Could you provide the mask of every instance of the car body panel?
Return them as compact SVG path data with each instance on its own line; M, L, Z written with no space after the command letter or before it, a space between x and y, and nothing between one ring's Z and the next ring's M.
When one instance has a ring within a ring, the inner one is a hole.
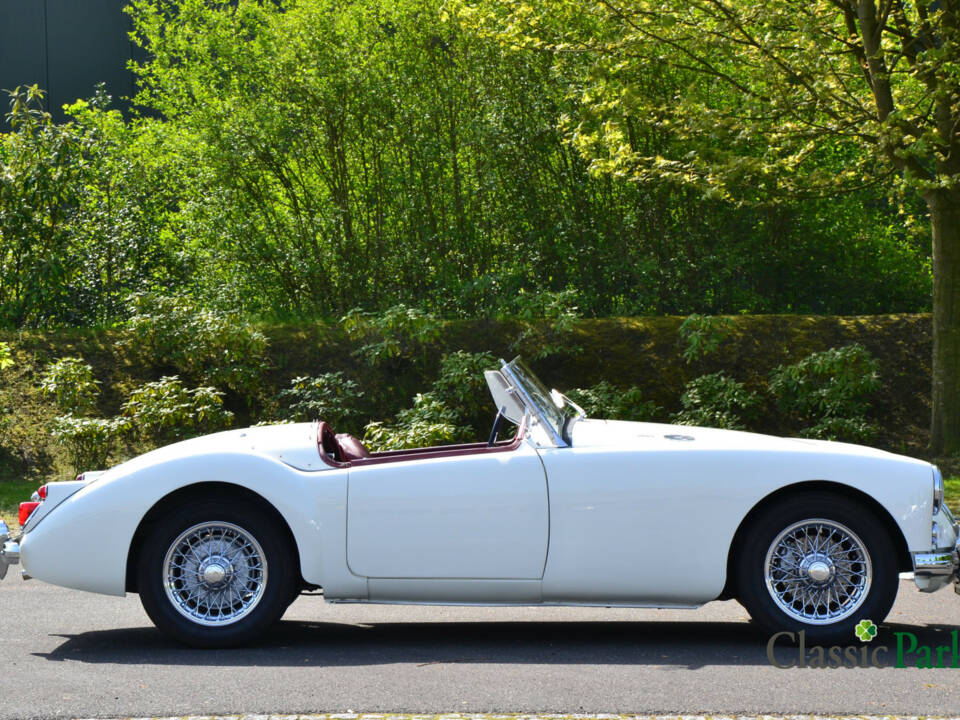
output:
M295 424L231 431L182 442L148 453L97 476L34 523L19 542L24 570L38 579L77 589L119 595L124 593L128 557L139 525L154 506L172 493L203 483L215 483L226 494L233 485L257 494L276 509L291 531L299 553L303 580L323 587L327 600L501 604L562 603L637 606L696 606L717 597L725 586L728 558L736 531L753 508L773 493L807 482L835 483L869 495L889 513L912 553L931 550L932 466L924 462L858 446L671 425L579 419L571 427L568 447L559 447L533 415L521 439L509 447L460 451L456 456L440 453L378 458L375 462L323 462L316 444L317 425Z
M540 458L529 444L523 443L512 451L354 467L349 472L347 558L353 573L372 578L419 578L540 580L546 559L549 531L547 484Z
M930 547L931 487L929 464L879 453L820 453L816 445L762 436L647 423L582 420L574 429L574 447L540 450L550 482L551 522L550 556L543 580L544 602L591 602L599 595L613 602L699 604L719 596L726 582L727 559L738 525L759 502L778 490L811 481L833 482L867 492L891 512L911 550ZM628 451L622 435L629 433L638 439Z

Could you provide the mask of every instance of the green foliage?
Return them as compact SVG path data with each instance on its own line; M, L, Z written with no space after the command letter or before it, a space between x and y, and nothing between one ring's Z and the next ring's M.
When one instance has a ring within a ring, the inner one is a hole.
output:
M35 86L10 92L10 133L0 135L0 326L17 327L93 324L115 317L129 292L180 276L178 255L185 255L164 242L167 238L162 226L170 209L164 174L152 171L152 165L136 142L135 133L118 112L105 109L110 99L99 91L90 102L80 101L69 109L72 121L56 125L42 108L43 92Z
M337 430L348 431L352 429L352 424L359 416L359 404L364 394L355 381L347 378L343 372L331 372L314 377L300 376L292 379L289 387L277 394L276 398L279 408L279 416L285 420L299 422L324 420Z
M512 298L507 301L507 307L515 312L516 317L526 321L527 325L511 345L512 349L519 352L530 351L526 353L536 359L542 359L551 355L576 354L582 350L581 346L571 343L570 339L576 321L579 317L579 309L575 304L578 294L572 287L559 292L544 291L533 293L527 292L522 289Z
M64 357L47 365L40 386L42 393L54 398L61 410L74 415L86 415L95 408L100 391L99 382L93 376L93 368L80 357Z
M652 421L662 414L662 409L653 402L643 399L640 388L633 386L625 390L617 387L605 380L587 388L575 388L565 393L569 398L582 407L589 417L633 421Z
M8 342L0 342L0 371L8 369L14 365L14 361L11 348Z
M109 457L126 428L124 420L120 418L105 419L101 418L79 417L68 413L55 418L48 429L55 442L65 448L69 460L75 473L106 468Z
M393 423L374 422L367 425L363 441L380 450L445 444L475 440L491 423L495 412L490 399L483 372L497 366L493 355L487 352L471 353L457 351L442 357L440 372L429 392L415 395L413 407L399 411Z
M769 387L780 408L806 427L801 432L802 436L829 439L843 439L862 442L867 441L875 435L876 429L864 420L870 406L869 398L880 388L878 361L862 345L852 344L847 346L811 354L796 364L778 367L771 373Z
M707 316L696 314L690 314L680 326L679 332L686 345L682 353L683 359L688 363L697 362L716 352L722 342L731 332L733 328L732 320L726 317Z
M759 405L759 398L754 392L747 390L743 383L738 382L722 373L715 373L701 376L687 383L681 398L682 410L674 416L674 420L677 424L684 425L712 427L736 430L745 430L744 421L752 417Z
M456 425L457 413L428 393L416 395L413 407L400 411L397 415L395 423L372 422L366 426L363 441L366 446L373 451L423 447L450 444L462 439L464 430Z
M421 358L426 351L426 347L439 336L443 324L434 315L400 304L381 313L365 312L355 308L342 318L341 322L348 335L353 339L363 343L355 353L371 364L375 364L387 358Z
M223 393L212 387L185 388L179 378L166 376L157 381L144 384L132 392L122 409L122 414L141 435L163 442L200 435L229 427L233 420L233 414L223 408Z
M124 326L123 335L117 343L119 348L151 365L172 368L194 380L233 390L251 399L259 390L267 363L268 342L265 336L237 313L200 308L187 297L135 294L130 297L131 317Z
M478 432L488 427L495 411L483 372L496 368L498 364L494 356L488 352L470 353L463 351L457 351L443 356L438 378L434 382L428 395L437 399L447 407L452 409L454 423L461 426L472 428Z

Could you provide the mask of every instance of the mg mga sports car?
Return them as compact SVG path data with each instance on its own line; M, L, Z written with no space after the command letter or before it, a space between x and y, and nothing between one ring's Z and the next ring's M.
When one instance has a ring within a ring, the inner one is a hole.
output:
M70 588L114 595L136 592L154 624L177 640L193 646L218 647L249 643L277 621L302 590L320 588L329 602L603 606L693 608L718 598L738 598L761 628L771 632L805 630L808 644L846 635L864 618L880 623L894 603L900 571L912 571L920 591L932 592L952 582L957 572L957 525L943 501L944 487L939 469L926 462L856 445L701 428L592 419L566 397L546 388L519 358L485 374L497 411L487 442L370 453L356 437L335 433L325 422L259 427L217 433L158 449L104 471L86 472L73 481L48 483L21 507L22 534L14 539L0 522L0 574L20 562L23 575ZM517 428L511 438L499 439L505 421Z

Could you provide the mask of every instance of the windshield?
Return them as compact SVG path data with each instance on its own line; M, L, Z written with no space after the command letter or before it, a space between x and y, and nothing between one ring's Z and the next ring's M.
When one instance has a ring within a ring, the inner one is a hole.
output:
M533 409L550 429L558 446L570 445L569 430L578 415L577 411L568 404L555 402L550 391L518 356L512 361L504 366L520 387L526 396L524 400L529 400L534 405Z

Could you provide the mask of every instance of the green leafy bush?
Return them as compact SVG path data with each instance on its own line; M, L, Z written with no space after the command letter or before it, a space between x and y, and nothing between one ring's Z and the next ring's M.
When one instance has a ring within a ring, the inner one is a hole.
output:
M381 313L365 312L355 308L341 319L342 326L350 338L365 343L354 353L371 364L375 364L387 358L397 358L420 359L425 355L428 344L439 337L443 323L433 315L413 307L398 304Z
M663 412L654 402L643 399L641 390L635 385L623 391L605 380L587 388L575 388L564 393L582 407L589 417L635 421L651 421Z
M537 360L553 355L576 354L582 351L582 346L576 344L571 341L572 332L579 317L579 309L575 303L578 297L577 291L573 287L557 292L549 291L527 292L522 289L510 298L506 309L528 323L511 345L512 349L530 355Z
M40 387L43 394L54 398L61 410L74 415L86 415L95 407L99 393L99 381L93 378L93 368L80 357L64 357L48 364L42 377Z
M438 377L432 385L429 395L440 401L454 413L456 424L480 430L487 427L491 422L496 410L491 399L484 375L484 371L497 368L497 361L490 352L469 353L464 351L457 351L443 356Z
M740 430L745 428L744 421L753 416L759 404L759 399L755 392L747 390L743 383L738 382L720 372L701 376L687 383L681 398L682 410L674 416L674 421L679 425L701 426Z
M279 392L275 399L279 407L278 414L282 419L299 422L318 420L324 420L337 429L341 430L341 424L350 423L360 415L358 404L364 395L355 381L347 378L343 372L332 372L313 377L301 376L291 379L290 387Z
M56 443L65 448L74 473L104 468L110 455L125 429L125 421L121 418L106 419L100 418L78 417L69 413L55 418L50 425L50 433Z
M0 371L4 370L12 366L14 362L11 349L8 343L4 342L0 342Z
M399 412L394 423L371 422L366 426L363 441L368 448L374 451L423 447L448 444L462 440L470 430L457 425L458 414L429 393L416 395L413 407Z
M126 323L123 336L117 343L119 347L159 367L171 367L193 380L233 390L251 399L259 389L267 357L268 341L262 333L256 330L238 314L200 308L189 298L138 293L130 297L132 316Z
M682 356L687 363L692 363L700 360L716 352L722 342L731 332L733 328L731 318L696 314L690 314L685 319L678 330L685 344Z
M123 415L139 433L159 441L169 441L198 435L229 427L232 423L234 414L222 408L223 393L212 387L185 388L179 378L164 376L159 381L147 383L133 391L121 410Z
M879 362L859 343L814 353L793 365L779 366L771 373L769 387L777 402L779 408L805 427L800 432L801 436L828 439L842 439L861 442L869 440L876 432L876 428L864 419L870 407L870 395L880 389Z

